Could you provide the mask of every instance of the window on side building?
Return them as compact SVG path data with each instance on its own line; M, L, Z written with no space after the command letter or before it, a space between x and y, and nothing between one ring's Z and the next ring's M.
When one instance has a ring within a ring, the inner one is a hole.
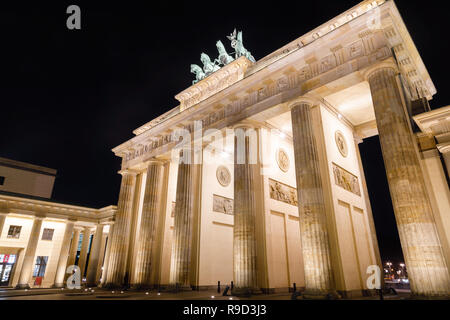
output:
M22 226L18 226L12 225L9 228L7 238L18 239L20 238L20 235Z
M36 260L36 264L35 264L33 273L33 277L44 277L45 272L47 264L48 258L48 256L37 256Z
M51 241L53 237L54 231L54 229L46 228L44 228L41 240L47 240Z

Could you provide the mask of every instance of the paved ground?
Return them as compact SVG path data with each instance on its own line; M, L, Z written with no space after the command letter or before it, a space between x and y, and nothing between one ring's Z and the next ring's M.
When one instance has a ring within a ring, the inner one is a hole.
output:
M10 289L0 290L0 300L118 300L209 300L291 300L291 294L287 293L283 293L264 295L256 295L248 298L236 297L225 297L215 291L189 291L177 293L171 293L165 292L159 293L155 291L147 291L149 292L106 290L94 288L92 289L73 290L65 289L38 289L20 290ZM398 300L409 299L409 291L403 291L399 290L398 295L387 295L383 298L387 300ZM351 300L379 300L379 297L363 297Z

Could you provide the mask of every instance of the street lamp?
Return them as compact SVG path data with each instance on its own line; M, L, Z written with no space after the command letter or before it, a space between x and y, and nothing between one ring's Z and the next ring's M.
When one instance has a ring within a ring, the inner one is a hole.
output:
M405 269L405 264L403 263L398 264L400 265L401 269L401 273L403 278L406 278Z

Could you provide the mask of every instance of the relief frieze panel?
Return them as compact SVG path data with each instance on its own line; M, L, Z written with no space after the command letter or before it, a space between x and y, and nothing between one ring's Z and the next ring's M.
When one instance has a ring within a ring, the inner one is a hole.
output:
M270 198L279 201L295 206L298 206L297 193L297 189L290 186L269 178L269 188Z
M333 171L335 183L338 186L346 190L359 196L361 196L359 181L358 177L334 163L332 163L333 167Z
M234 207L233 199L231 199L221 196L214 194L213 197L213 211L216 212L222 213L224 214L233 215L233 205Z

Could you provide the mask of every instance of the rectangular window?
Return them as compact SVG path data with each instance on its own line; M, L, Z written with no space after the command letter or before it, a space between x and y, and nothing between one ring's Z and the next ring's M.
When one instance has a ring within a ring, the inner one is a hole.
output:
M1 176L0 177L0 185L4 185L5 181L5 177Z
M54 231L54 229L44 228L42 236L42 240L47 240L51 241L53 237Z
M22 226L17 226L11 225L8 232L7 238L18 239L20 238L20 235Z
M36 262L33 273L33 277L44 277L45 272L47 264L48 258L48 256L37 256Z

